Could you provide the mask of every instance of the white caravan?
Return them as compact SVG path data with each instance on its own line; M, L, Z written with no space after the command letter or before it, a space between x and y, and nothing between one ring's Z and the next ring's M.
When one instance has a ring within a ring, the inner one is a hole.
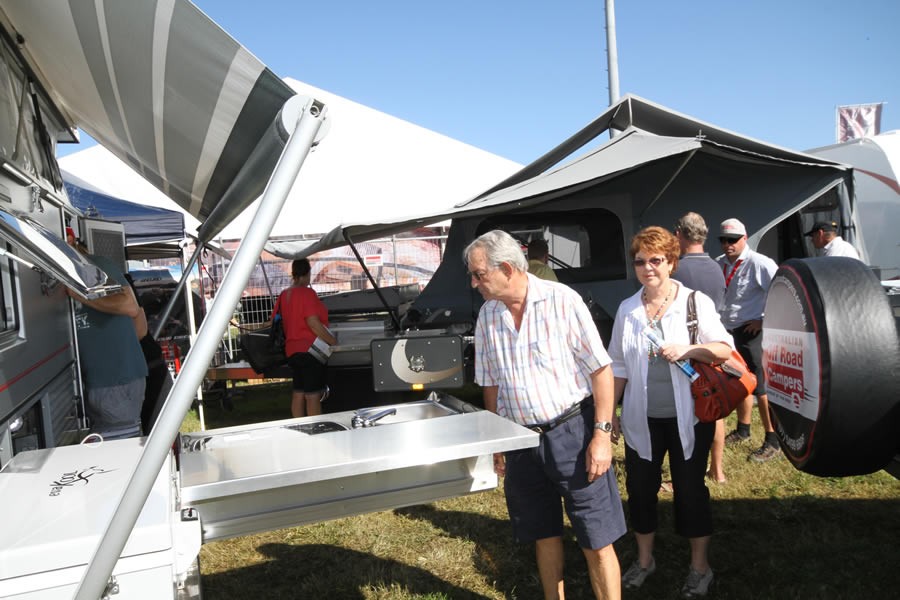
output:
M838 162L850 165L854 168L858 219L861 230L861 238L867 254L869 264L878 270L882 280L900 279L900 129L877 135L810 150L809 153Z

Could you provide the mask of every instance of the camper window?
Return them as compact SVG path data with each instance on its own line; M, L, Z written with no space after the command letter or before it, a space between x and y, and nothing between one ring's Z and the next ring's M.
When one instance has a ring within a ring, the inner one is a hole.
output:
M13 331L17 330L18 321L17 314L16 298L14 284L14 268L13 261L7 257L3 257L0 261L0 299L2 299L2 320L0 320L0 332ZM11 247L8 243L3 242L6 251L11 253Z
M53 184L54 189L59 189L62 184L56 165L52 158L55 151L53 142L61 137L66 130L47 108L50 104L43 96L39 87L31 84L29 77L20 65L4 38L0 44L0 134L4 140L16 142L5 144L0 151L4 159L17 169L32 176L39 175ZM25 130L35 130L33 135L20 135Z
M626 278L624 235L621 222L612 212L599 208L587 210L548 212L523 215L511 214L497 215L484 220L477 229L477 235L493 229L504 229L525 245L533 239L543 237L548 243L550 251L549 265L553 268L559 280L565 283L620 279Z

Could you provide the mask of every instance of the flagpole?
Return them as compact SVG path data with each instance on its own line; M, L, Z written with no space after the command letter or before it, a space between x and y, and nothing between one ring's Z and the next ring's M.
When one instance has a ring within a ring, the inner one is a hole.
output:
M835 139L836 143L840 143L840 105L835 105Z

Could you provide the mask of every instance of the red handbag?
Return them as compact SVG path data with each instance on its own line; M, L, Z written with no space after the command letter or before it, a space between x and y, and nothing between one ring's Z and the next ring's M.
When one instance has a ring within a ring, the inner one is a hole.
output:
M691 383L691 393L694 400L695 416L702 422L714 422L729 415L740 403L756 389L757 377L750 372L744 360L737 351L732 350L731 357L721 364L711 364L692 360L691 362L699 377ZM697 343L697 333L698 325L694 292L690 293L687 304L687 325L692 345Z

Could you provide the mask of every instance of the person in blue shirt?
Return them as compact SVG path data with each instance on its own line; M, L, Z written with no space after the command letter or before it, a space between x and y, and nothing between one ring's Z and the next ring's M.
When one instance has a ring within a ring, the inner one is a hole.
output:
M708 228L702 216L694 212L688 212L677 221L675 227L675 234L679 244L681 253L677 271L673 273L672 278L683 283L689 288L702 292L712 299L718 313L722 310L726 288L722 269L706 252L704 248L708 233ZM723 460L725 441L725 421L721 419L716 422L715 432L710 452L710 464L707 476L718 483L726 482Z
M110 279L122 285L122 291L90 301L67 287L67 293L76 301L75 316L82 376L85 394L85 412L90 422L90 432L100 434L107 440L141 436L141 410L145 393L147 366L138 338L138 327L146 328L146 319L122 270L106 257L89 255L90 260L105 271Z

